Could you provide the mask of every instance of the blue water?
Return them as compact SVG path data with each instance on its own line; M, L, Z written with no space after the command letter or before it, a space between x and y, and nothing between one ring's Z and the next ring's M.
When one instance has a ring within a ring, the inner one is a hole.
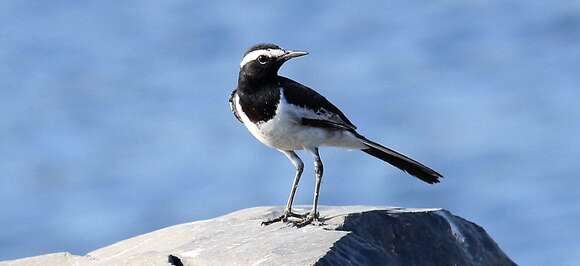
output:
M430 187L360 152L322 149L325 168L321 205L379 205L446 208L483 226L511 258L523 265L576 265L580 259L580 174L580 4L576 1L386 1L361 4L326 1L261 2L117 1L15 1L0 1L0 228L0 260L60 251L81 254L129 237L174 224L214 217L237 209L261 205L285 205L294 170L283 155L258 143L231 115L226 98L236 85L238 64L245 49L256 42L275 42L287 48L308 50L310 55L288 63L280 72L314 88L338 105L365 135L428 164L446 176L443 183ZM308 166L296 199L298 204L310 204L313 182L310 155L302 153Z

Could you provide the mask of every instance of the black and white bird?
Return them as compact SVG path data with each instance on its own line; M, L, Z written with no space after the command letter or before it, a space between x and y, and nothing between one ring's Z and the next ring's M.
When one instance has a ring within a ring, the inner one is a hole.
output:
M368 139L357 132L357 128L338 108L317 92L295 81L278 75L279 69L287 60L309 54L307 52L286 50L274 44L258 44L251 47L246 51L240 64L237 88L232 92L229 100L232 111L236 118L247 127L251 134L264 144L282 152L294 165L296 172L286 207L282 215L271 220L263 222L265 225L280 221L293 223L299 227L318 221L319 215L317 210L320 187L323 171L323 165L319 153L319 147L329 146L350 149L357 149L382 160L430 184L438 183L442 175L422 164L408 157ZM303 171L304 164L296 154L295 150L306 150L313 155L316 180L312 210L306 214L297 214L292 211L292 205L297 187Z

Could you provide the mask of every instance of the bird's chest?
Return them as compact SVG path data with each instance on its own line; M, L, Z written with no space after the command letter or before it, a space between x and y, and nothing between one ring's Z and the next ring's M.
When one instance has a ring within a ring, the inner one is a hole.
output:
M288 110L289 108L288 104L283 97L280 89L276 98L270 98L271 102L267 104L264 102L251 104L253 105L248 107L248 101L245 101L243 97L238 96L235 103L237 110L241 110L240 116L244 124L255 138L261 142L269 146L280 149L290 149L299 146L299 142L294 136L301 126L299 120L294 113Z
M246 116L251 123L258 124L263 123L268 121L272 119L276 114L276 110L280 102L281 96L281 89L275 88L270 89L266 89L252 93L238 93L238 102L239 106L238 110Z

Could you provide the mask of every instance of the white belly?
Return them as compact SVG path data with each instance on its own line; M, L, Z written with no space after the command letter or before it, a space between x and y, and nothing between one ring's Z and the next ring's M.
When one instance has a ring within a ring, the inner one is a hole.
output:
M357 149L365 147L354 135L347 131L313 127L302 125L301 120L304 115L302 111L295 106L288 103L284 98L281 90L280 102L277 107L275 117L266 122L262 122L257 125L251 122L249 118L244 114L240 105L237 95L235 101L236 107L243 122L254 137L264 144L271 147L282 150L297 150L322 146L330 146Z

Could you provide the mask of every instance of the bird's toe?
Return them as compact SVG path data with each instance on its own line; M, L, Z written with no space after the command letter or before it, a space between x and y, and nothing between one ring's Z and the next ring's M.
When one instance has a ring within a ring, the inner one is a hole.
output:
M292 224L296 227L300 228L310 224L315 225L322 225L322 222L320 221L318 213L309 213L309 214L297 221L293 221Z
M295 213L291 211L286 211L281 215L279 216L262 222L261 225L265 226L278 222L284 222L293 223L297 221L290 221L289 218L296 218L301 219L298 221L300 221L306 218L309 214L307 213L303 214Z

